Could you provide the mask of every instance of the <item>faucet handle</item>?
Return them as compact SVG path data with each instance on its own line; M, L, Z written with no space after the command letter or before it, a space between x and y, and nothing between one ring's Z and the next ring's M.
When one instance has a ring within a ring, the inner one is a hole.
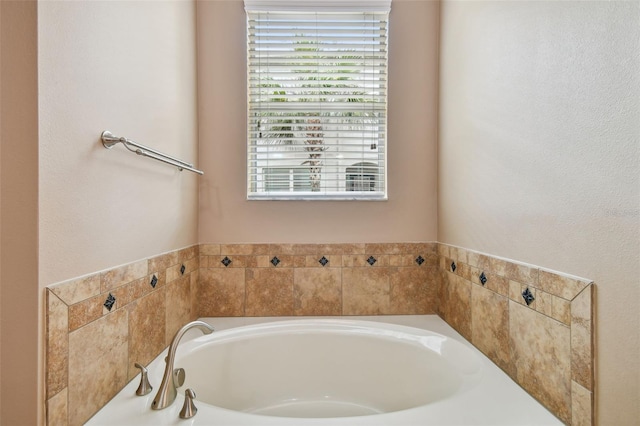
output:
M136 395L143 396L149 394L153 389L148 379L148 370L143 366L138 363L134 363L135 367L141 369L141 379L140 384L136 391Z
M177 389L183 385L185 381L186 375L184 368L177 368L173 370L174 379L174 383Z
M198 412L197 408L193 402L196 396L194 391L190 388L185 391L185 398L183 406L178 416L183 419L188 419L193 417Z

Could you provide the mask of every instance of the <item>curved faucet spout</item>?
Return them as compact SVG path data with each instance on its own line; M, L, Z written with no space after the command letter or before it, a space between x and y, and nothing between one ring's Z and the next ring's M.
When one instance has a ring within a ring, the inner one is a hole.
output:
M165 359L166 365L163 377L162 382L154 399L151 408L155 410L164 409L173 403L177 395L177 388L174 379L174 364L177 347L183 335L189 330L193 328L198 328L205 334L210 334L215 330L210 325L202 321L194 321L185 325L175 334L169 347L168 353Z

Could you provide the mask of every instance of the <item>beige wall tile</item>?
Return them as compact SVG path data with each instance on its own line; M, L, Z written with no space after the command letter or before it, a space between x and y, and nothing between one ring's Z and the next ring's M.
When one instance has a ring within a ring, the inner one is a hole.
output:
M69 334L69 424L74 425L80 425L87 421L94 413L108 402L127 382L128 331L126 310L118 310Z
M386 268L345 268L342 270L343 290L343 315L367 315L388 314L390 307L390 289L389 270Z
M304 259L304 267L309 268L325 268L340 267L342 260L342 255L308 255L303 257ZM329 262L323 266L319 261L324 257Z
M341 269L337 268L331 268L328 263L327 267L315 268L298 268L294 269L293 303L293 311L294 315L341 315L342 309L342 286Z
M178 253L174 251L153 257L148 260L148 271L150 274L155 273L160 271L164 271L171 266L175 265L179 263L178 258Z
M151 276L148 276L132 282L128 285L130 291L129 295L130 301L134 301L155 290L150 284ZM157 274L158 280L155 289L160 289L166 285L165 279L160 279L166 274ZM125 306L123 304L119 303L118 306L119 307ZM120 302L120 299L117 301Z
M269 244L220 244L220 253L222 256L226 255L230 257L233 255L265 255L269 254Z
M581 292L590 282L577 279L542 269L539 270L539 280L538 287L544 291L563 298L567 300L571 300Z
M459 247L452 247L450 250L451 255L454 260L458 263L468 264L468 253L466 249Z
M68 305L71 305L82 301L93 296L96 296L101 293L100 274L94 274L89 276L77 279L75 279L49 287L50 290L64 302Z
M537 292L536 288L521 283L516 281L510 280L509 283L509 298L513 301L517 303L522 305L527 306L531 309L536 309L537 303ZM533 295L534 299L528 306L523 296L523 292L529 289L529 292Z
M592 308L593 290L594 286L590 285L581 292L571 303L571 367L572 379L589 391L593 391L593 329Z
M136 363L147 366L165 347L166 323L166 313L165 290L164 288L148 295L132 303L127 306L128 318L128 379L130 380L140 372L134 365Z
M467 254L467 261L470 266L475 267L477 268L479 263L479 253L472 251L468 251Z
M279 262L276 267L279 268L292 268L305 267L306 263L306 256L302 256L282 254L283 255L272 255L268 256L268 261L265 267L269 267L273 268L274 266L271 262L275 256L278 258ZM256 264L250 267L257 267L261 266Z
M200 255L210 256L219 255L221 249L220 244L201 244L199 250Z
M445 302L443 308L444 320L468 340L471 340L471 288L472 284L451 272L447 272L447 279L446 284L443 290L444 296L443 298Z
M269 253L277 255L285 255L283 254L293 255L297 254L301 255L312 254L316 253L301 253L296 250L296 244L269 244Z
M198 309L198 302L200 274L200 270L190 273L190 284L191 288L190 301L190 311L191 315L190 317L190 321L193 321L199 318Z
M166 326L165 345L169 345L176 332L191 319L191 279L190 275L186 275L166 285Z
M472 283L479 285L487 289L509 298L509 280L505 277L486 271L470 266L470 279ZM486 281L484 285L481 283L480 278L481 273L485 273Z
M105 293L73 305L69 307L69 331L73 331L88 324L93 321L94 321L103 316L104 309L103 305L108 295Z
M217 269L205 269L201 270L200 279L198 290L197 306L198 316L245 316L245 269Z
M507 298L477 285L472 285L471 290L471 305L472 343L486 355L496 364L514 378L514 371L511 359L509 336L509 307Z
M181 262L166 269L166 282L169 283L186 275L198 269L199 265L199 258L195 257ZM182 266L184 266L184 272L182 272Z
M389 255L381 255L366 254L362 255L342 255L342 268L363 267L384 267L389 266ZM372 255L376 262L372 265L368 264L368 260Z
M434 246L427 243L367 243L365 246L364 253L374 254L402 255L404 254L416 256L420 254L424 257L428 254L434 252Z
M437 271L433 268L419 267L411 267L389 268L390 289L388 314L430 314L435 313L436 309L437 297L436 277Z
M571 402L570 331L568 327L527 307L511 301L509 305L510 332L510 342L517 382L564 422L568 423L571 419Z
M317 251L314 253L310 253L308 254L325 255L332 255L355 254L360 254L365 253L365 243L337 243L335 244L320 244Z
M258 258L263 259L265 255L256 256L250 255L221 255L219 256L212 256L209 261L209 267L213 267L224 268L228 269L231 268L253 268L258 267ZM227 258L232 262L226 266L222 263L225 258ZM269 262L273 256L268 257Z
M489 257L489 265L488 270L493 273L499 275L504 276L506 275L507 263L509 263L505 260L494 257Z
M517 281L526 284L530 286L537 287L538 279L538 269L530 266L513 262L505 262L504 276L511 280Z
M47 298L47 324L46 359L47 363L46 372L46 377L47 397L49 398L58 393L67 386L68 360L68 334L69 330L68 319L68 307L54 294L48 290L46 294Z
M405 267L418 266L414 261L413 255L402 254L400 255L388 255L389 261L389 266L400 267Z
M101 291L105 292L130 282L148 275L148 262L147 259L109 270L105 272L101 273Z
M571 384L572 394L571 392L572 400L572 415L571 426L591 426L594 424L593 407L593 393L573 381Z
M177 256L178 263L182 263L195 258L198 258L199 254L199 245L195 245L181 249L176 252Z
M46 422L48 426L63 426L68 424L68 389L65 388L47 400L46 409Z
M564 299L556 296L552 296L552 317L557 320L564 323L566 325L571 325L571 302Z
M245 272L246 300L245 313L248 316L285 316L293 314L293 268L247 268Z
M437 246L437 254L442 257L450 258L450 246L446 245L447 244L438 243Z
M541 313L548 316L552 317L553 307L553 298L554 296L548 293L539 290L536 293L536 310Z
M459 276L467 281L471 281L472 280L471 273L471 268L468 264L460 262L457 262L457 267L455 273L455 274Z

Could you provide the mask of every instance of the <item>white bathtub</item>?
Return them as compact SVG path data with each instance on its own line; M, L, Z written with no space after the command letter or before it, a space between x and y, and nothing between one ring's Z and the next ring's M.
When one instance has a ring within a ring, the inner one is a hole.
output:
M561 423L437 316L395 316L390 317L293 319L261 318L209 318L203 319L217 329L212 335L198 337L196 330L188 332L178 350L175 366L186 369L186 381L173 405L161 411L152 411L150 407L164 370L164 352L149 366L149 378L155 390L145 397L136 397L137 378L87 423L94 425L160 425L164 424L197 425L518 425L549 425ZM181 420L178 416L187 387L196 392L197 415L189 420Z

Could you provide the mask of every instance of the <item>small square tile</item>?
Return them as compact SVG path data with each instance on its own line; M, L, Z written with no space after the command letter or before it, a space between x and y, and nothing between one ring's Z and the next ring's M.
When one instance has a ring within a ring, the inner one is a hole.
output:
M375 257L371 256L367 259L367 263L372 266L377 262L375 261L377 261Z
M415 260L415 261L419 266L423 264L425 261L425 260L420 254Z
M232 261L229 257L225 256L222 260L221 263L226 267L228 267L232 262Z
M108 296L103 305L110 311L111 311L116 301L116 298L110 293L109 292Z
M529 288L528 287L522 292L522 296L528 307L532 303L534 302L535 298L533 294Z
M324 267L329 263L329 261L324 255L318 262Z
M270 261L271 264L275 267L280 263L280 259L276 256L274 256Z

